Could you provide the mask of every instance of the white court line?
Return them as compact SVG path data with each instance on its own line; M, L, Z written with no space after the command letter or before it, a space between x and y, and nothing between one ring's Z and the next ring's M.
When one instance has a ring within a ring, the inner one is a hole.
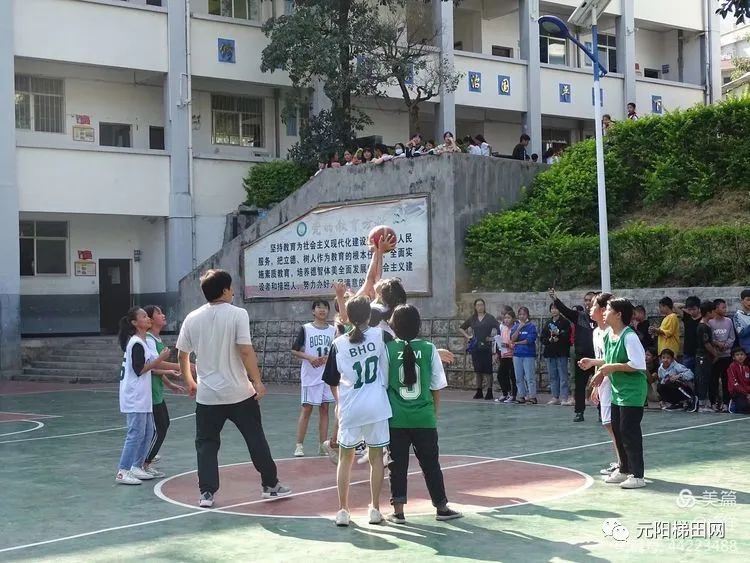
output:
M270 518L288 518L327 519L327 516L272 515L238 512L229 509L275 501L278 499L261 499L252 501L247 501L213 509L212 511L226 514ZM585 481L584 485L572 491L567 491L559 495L542 499L538 499L532 502L546 502L574 494L592 485L594 481L591 477L575 469L542 463L523 461L516 462L521 463L551 467L575 473L583 477ZM478 459L483 460L455 465L442 467L443 471L468 467L501 461L516 461L509 458L489 458L485 456L479 456L455 454L443 454L440 458L451 457L461 457ZM172 504L195 510L194 505L180 502L166 496L162 491L163 485L172 479L198 472L193 470L161 480L154 488L155 494L161 499ZM282 498L289 498L333 490L337 489L336 485L291 494ZM471 512L482 512L527 504L532 501L520 502L513 505L505 505L493 507L482 507ZM276 461L302 461L315 458L284 458ZM253 462L242 462L220 466L225 467L248 465ZM351 482L350 486L365 484L369 484L369 479ZM418 475L422 473L421 469L407 473L407 475ZM433 513L416 513L412 516L427 516ZM390 478L386 474L385 479Z
M23 430L11 432L0 434L0 437L8 436L13 435L25 433L34 431L44 427L44 423L34 420L18 420L12 422L26 422L31 423L36 425L35 427Z
M120 526L107 528L79 534L12 547L0 549L0 553L15 551L76 539L83 537L87 537L104 533L137 527L146 526L163 522L175 520L206 513L217 512L221 512L221 509L211 509L207 510L190 512L184 514ZM519 455L499 459L502 460L510 460L546 454L577 450L611 443L611 441L606 441L571 447ZM735 418L716 422L645 434L644 437L664 434L701 428L745 420L750 420L750 416L749 417Z
M28 417L33 417L33 419L61 418L63 415L48 415L33 413L14 412L8 411L0 411L0 415L4 415L8 414L13 415L20 415ZM0 421L1 423L5 421Z
M0 444L4 444L26 442L44 440L82 436L121 430L127 429L127 425L119 427L83 432L59 435L37 437L13 440L0 441ZM174 421L190 417L195 416L195 413L192 413L184 415L178 417L170 418L170 421Z

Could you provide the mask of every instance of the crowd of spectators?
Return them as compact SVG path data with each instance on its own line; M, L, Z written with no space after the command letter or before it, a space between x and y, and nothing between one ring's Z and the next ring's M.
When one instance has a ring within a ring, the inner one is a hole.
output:
M659 323L649 319L642 304L635 307L631 326L644 348L649 389L648 399L666 411L750 413L750 288L741 291L739 308L730 316L725 299L703 300L693 295L681 303L676 303L667 296L659 301ZM587 398L586 389L593 374L578 367L578 359L594 356L593 324L590 311L596 292L585 294L583 306L566 306L552 290L548 318L538 325L530 319L528 309L504 307L497 318L487 312L484 300L476 299L473 314L460 326L460 332L467 340L467 351L471 356L477 383L475 399L493 400L499 403L536 404L540 370L538 362L545 364L551 397L546 404L575 406L576 420L582 420ZM500 390L497 399L493 390L492 375L496 371ZM571 371L574 375L572 387L569 383Z

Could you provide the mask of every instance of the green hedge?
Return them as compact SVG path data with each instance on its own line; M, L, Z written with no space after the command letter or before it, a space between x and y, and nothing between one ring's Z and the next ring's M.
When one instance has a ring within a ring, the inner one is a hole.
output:
M649 227L642 225L633 225L610 234L610 261L613 286L621 287L750 285L750 226L724 226L679 230L666 227ZM472 231L472 238L467 247L467 263L479 288L510 291L543 291L550 287L567 288L599 285L599 241L597 236L574 236L565 233L539 237L538 225L529 221L526 226L529 237L515 242L497 231ZM508 224L509 219L501 219L495 226ZM522 219L522 212L513 212L515 219Z
M466 240L467 265L477 288L510 290L545 289L552 285L562 288L598 284L597 190L594 140L587 140L568 148L558 163L536 176L524 199L512 209L487 216L468 230ZM670 206L677 200L705 201L725 190L748 190L750 175L750 98L734 98L723 102L615 124L605 139L605 162L609 224L615 230L631 211L644 205ZM737 263L747 264L748 250L735 251L733 246L719 244L723 235L732 241L750 242L743 227L718 227L678 232L667 227L652 228L636 225L620 231L610 231L613 284L634 287L662 284L704 284L715 285L746 280L750 275L737 267ZM670 249L661 260L657 255L661 249Z
M263 208L267 208L282 201L306 182L310 177L310 172L307 168L289 160L276 160L257 164L251 167L243 182L247 196L246 204Z

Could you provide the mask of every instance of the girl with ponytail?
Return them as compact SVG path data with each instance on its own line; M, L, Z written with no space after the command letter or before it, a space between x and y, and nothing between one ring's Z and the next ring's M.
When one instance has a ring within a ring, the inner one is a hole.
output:
M120 411L127 416L127 432L115 480L118 484L139 485L144 480L149 480L164 475L155 470L144 468L145 459L149 451L154 433L154 423L152 413L152 404L151 370L160 367L169 356L170 350L166 347L159 355L146 344L147 332L152 327L152 321L144 310L134 306L120 321L118 339L124 354L120 375L119 394Z
M391 409L386 391L388 367L388 356L386 350L386 339L393 339L379 327L369 327L370 311L370 299L362 295L353 298L346 303L347 318L353 327L350 331L334 340L330 350L322 380L331 386L331 390L337 404L336 415L338 422L338 441L339 447L337 481L340 508L335 518L336 526L349 526L350 514L348 499L352 463L356 446L363 441L368 448L368 455L371 467L370 478L371 504L369 511L369 523L378 524L384 521L379 509L380 493L384 478L383 449L389 442L388 420L391 416Z
M438 436L436 428L436 422L439 403L439 390L447 386L446 376L437 350L432 343L418 338L421 322L420 314L414 306L406 304L396 307L391 318L391 325L397 339L387 343L388 363L388 395L393 415L389 421L390 437L390 455L393 462L389 465L390 473L391 501L394 512L386 517L395 524L406 524L403 507L407 502L407 479L410 449L413 447L421 468L432 502L436 509L436 520L441 521L461 518L461 514L449 508L439 458Z

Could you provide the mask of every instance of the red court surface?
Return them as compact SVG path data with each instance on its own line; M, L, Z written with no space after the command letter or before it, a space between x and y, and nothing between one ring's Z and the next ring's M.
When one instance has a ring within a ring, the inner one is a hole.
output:
M591 478L580 472L562 467L527 462L458 455L441 455L441 461L449 500L452 506L464 512L481 512L504 507L539 502L569 495L586 488L592 484ZM310 457L277 460L279 478L293 489L293 494L286 498L270 501L260 499L259 476L250 463L223 466L220 470L221 487L216 496L215 510L229 514L264 517L332 518L337 510L336 469L326 457ZM192 471L166 479L156 485L155 492L163 500L190 508L196 508L198 495L196 471ZM410 516L434 513L418 463L412 455L410 466L408 501L406 512ZM352 485L350 489L350 504L354 519L365 517L369 499L369 464L359 465L355 463L352 470ZM381 499L381 511L387 512L390 484L386 478Z

